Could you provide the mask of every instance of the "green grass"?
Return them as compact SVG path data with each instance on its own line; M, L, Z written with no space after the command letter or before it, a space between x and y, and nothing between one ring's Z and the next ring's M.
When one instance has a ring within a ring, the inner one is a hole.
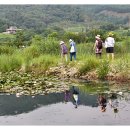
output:
M16 50L16 48L15 47L7 46L0 46L0 54L7 54L12 55Z
M109 63L110 62L106 60L102 60L100 63L100 64L97 69L97 74L100 80L101 79L105 79L105 75L106 77L110 69Z
M81 25L77 25L79 26L71 27L70 27L66 29L65 30L69 32L80 32L85 31L85 27Z
M117 59L113 62L112 66L115 72L119 74L121 78L122 77L129 78L130 74L130 54L126 54L122 56L119 56L121 57Z
M79 70L80 74L84 74L90 71L95 69L99 66L100 62L100 61L98 58L97 60L95 56L90 56L89 54L88 57L85 57L84 60L83 62L82 60L83 64L79 67Z
M86 55L91 54L91 55L95 53L95 50L94 52L93 47L94 43L81 43L83 44L78 44L77 47L77 53L81 55Z
M22 60L18 57L15 55L10 55L12 56L6 55L0 55L0 71L3 72L7 72L8 70L8 72L13 70L20 69L22 62Z
M60 48L59 41L53 38L46 38L42 39L41 37L35 37L33 40L31 45L23 49L17 49L13 47L4 46L0 46L0 71L3 72L15 70L22 68L20 67L25 67L25 70L29 70L37 72L44 72L49 69L49 68L54 66L58 66L58 63L61 62L60 52ZM127 45L126 41L123 41L121 46L116 44L115 48L116 52L114 61L107 62L107 56L105 51L105 47L103 50L102 59L100 59L96 58L95 53L93 49L93 44L95 43L85 43L77 44L77 62L70 62L64 63L65 66L74 67L78 68L80 74L83 75L89 72L90 71L96 71L98 76L100 79L104 79L106 75L110 72L115 72L113 71L114 69L117 73L122 72L122 74L127 74L128 76L130 69L130 53L128 52ZM69 59L69 52L68 54L68 61Z
M33 59L31 62L30 67L32 67L34 69L38 70L42 72L42 71L46 71L48 69L53 66L57 66L57 65L59 61L58 57L54 55L42 55L38 57Z
M11 34L8 34L0 33L0 39L13 38L15 38L15 35Z
M94 94L104 93L105 91L109 91L109 87L104 85L105 84L97 83L89 83L88 85L88 82L85 86L85 84L81 86L79 84L78 86L79 90L80 90L85 93L89 93ZM96 85L95 86L95 84L96 84Z

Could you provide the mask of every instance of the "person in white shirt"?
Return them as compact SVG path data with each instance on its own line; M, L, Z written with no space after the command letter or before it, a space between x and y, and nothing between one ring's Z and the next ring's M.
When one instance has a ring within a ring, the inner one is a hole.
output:
M114 49L115 41L113 37L113 34L111 33L109 33L107 39L106 37L105 43L106 51L108 59L109 59L111 54L112 57L112 61L114 58Z

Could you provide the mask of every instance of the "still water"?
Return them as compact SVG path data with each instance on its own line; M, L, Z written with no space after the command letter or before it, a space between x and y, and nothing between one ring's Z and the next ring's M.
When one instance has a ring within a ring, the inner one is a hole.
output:
M73 91L72 87L70 87L69 95L67 101L65 101L65 94L64 92L58 93L53 93L46 95L36 95L35 97L22 95L23 96L17 97L14 95L0 94L0 125L130 125L130 87L129 85L125 86L120 86L107 85L85 84L78 87L77 85L75 88L78 92L78 106L79 107L75 108L75 103L72 95ZM102 106L100 102L100 97L104 97L106 101L105 104L105 110L102 110Z

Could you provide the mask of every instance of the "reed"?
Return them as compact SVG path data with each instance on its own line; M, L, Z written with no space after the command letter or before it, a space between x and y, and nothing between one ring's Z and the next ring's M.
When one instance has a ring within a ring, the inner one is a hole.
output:
M10 56L6 54L2 54L4 55L0 55L0 70L1 72L5 72L15 70L20 69L22 62L21 58L17 57L19 56L13 55Z
M109 64L110 62L106 60L101 60L100 65L97 69L97 74L99 79L105 79L105 75L106 77L110 69L110 65Z
M38 57L33 59L31 62L30 67L31 67L35 70L45 71L51 67L53 66L57 66L57 65L59 61L60 60L56 57L58 56L53 55L49 55L45 54L47 55L42 55Z

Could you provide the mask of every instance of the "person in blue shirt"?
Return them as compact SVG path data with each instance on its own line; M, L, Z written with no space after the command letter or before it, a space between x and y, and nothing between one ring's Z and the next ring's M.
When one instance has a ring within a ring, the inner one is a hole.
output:
M75 62L76 60L76 43L71 39L69 40L70 46L70 61L72 61L72 57L74 57Z

